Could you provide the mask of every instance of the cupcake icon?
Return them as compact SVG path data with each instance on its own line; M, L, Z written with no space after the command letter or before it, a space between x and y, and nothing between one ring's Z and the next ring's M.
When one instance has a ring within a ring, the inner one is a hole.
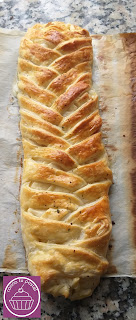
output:
M28 292L24 291L22 287L18 289L18 290L12 297L9 301L11 305L14 310L30 310L32 306L34 301L30 295L29 296Z

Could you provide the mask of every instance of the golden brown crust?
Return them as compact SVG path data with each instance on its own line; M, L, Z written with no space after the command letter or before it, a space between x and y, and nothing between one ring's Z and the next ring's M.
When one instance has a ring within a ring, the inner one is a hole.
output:
M89 161L90 162L96 161L104 152L104 147L101 140L101 133L99 132L84 140L80 143L73 145L75 146L70 147L68 151L70 155L71 155L77 160L79 164L87 163Z
M81 166L76 168L74 171L77 175L81 176L87 183L92 183L107 180L111 180L112 182L112 173L110 169L109 169L107 165L107 161L106 159L102 159L98 161L90 164Z
M24 162L23 179L21 191L22 233L28 261L28 267L31 274L41 276L42 287L45 291L54 295L63 295L73 300L83 298L92 294L99 281L101 275L106 272L108 265L106 256L111 230L111 226L108 191L112 181L112 174L107 165L107 158L101 138L100 130L102 122L98 110L98 97L91 87L92 41L87 31L79 27L59 22L53 22L46 25L38 24L29 29L21 43L18 64L18 98L21 116L21 128L24 152Z
M52 65L53 68L57 70L57 71L61 73L69 71L70 69L75 67L80 63L87 62L92 63L92 47L86 47L78 50L69 54L68 54L61 58L58 58Z
M44 105L38 103L27 96L23 95L19 93L18 96L19 101L20 105L20 107L36 114L42 118L42 119L46 120L51 123L57 125L60 123L63 118L60 114L55 112Z
M74 195L72 195L68 193L53 192L44 190L39 190L36 185L34 188L32 184L29 187L29 184L25 184L22 186L21 195L21 203L22 207L26 210L30 209L29 208L46 210L46 208L55 208L56 212L61 210L57 208L62 208L67 209L67 212L76 210L78 205L81 205L81 201Z
M78 109L69 116L64 118L62 122L62 125L64 129L68 129L72 127L78 123L78 121L80 121L83 119L95 110L97 109L98 97L96 96L93 98L88 95L88 93L84 93L76 102L76 106L77 104Z
M82 187L85 183L83 179L78 176L75 175L64 171L65 170L59 170L48 166L43 163L38 163L35 161L31 159L25 159L24 162L24 167L23 182L27 182L32 181L46 183L50 183L57 186L60 186L64 188L69 189L70 192L74 191Z
M53 109L54 110L62 114L65 110L67 110L70 105L74 102L76 98L86 90L89 88L89 85L86 83L82 81L72 85L64 94L63 94L57 99L56 100L52 107Z

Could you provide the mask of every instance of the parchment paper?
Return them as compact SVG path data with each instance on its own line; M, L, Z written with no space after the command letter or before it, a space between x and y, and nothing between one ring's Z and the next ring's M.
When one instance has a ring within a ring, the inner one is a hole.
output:
M127 147L129 148L129 142L126 137L129 130L129 114L127 115L128 127L123 119L124 114L130 104L131 92L129 82L129 63L127 60L124 47L120 36L93 36L94 59L93 78L93 84L100 98L100 111L103 121L103 138L109 157L111 168L113 172L114 182L110 192L110 199L113 227L111 242L109 248L108 256L110 263L110 267L108 272L108 276L136 276L135 261L135 250L133 240L133 225L130 194L127 190L131 189L129 178L129 150L125 156L125 151ZM21 234L19 196L21 180L22 164L23 159L19 126L19 108L13 90L16 79L17 59L20 40L24 33L18 31L0 29L0 129L0 195L0 272L27 273L25 257Z

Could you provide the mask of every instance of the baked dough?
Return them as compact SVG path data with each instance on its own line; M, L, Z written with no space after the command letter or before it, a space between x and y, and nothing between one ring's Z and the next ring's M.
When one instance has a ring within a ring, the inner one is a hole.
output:
M109 188L112 182L112 174L108 166L108 161L102 140L100 129L102 122L98 109L98 98L91 84L92 75L91 70L93 56L92 47L92 40L87 31L77 26L60 22L55 22L44 25L37 24L28 30L21 42L18 63L18 98L21 116L21 128L24 156L23 177L21 191L21 216L22 232L28 263L29 274L40 276L43 290L56 296L62 295L72 300L81 299L90 295L98 284L101 276L106 272L108 265L106 256L111 230L111 221L108 194Z

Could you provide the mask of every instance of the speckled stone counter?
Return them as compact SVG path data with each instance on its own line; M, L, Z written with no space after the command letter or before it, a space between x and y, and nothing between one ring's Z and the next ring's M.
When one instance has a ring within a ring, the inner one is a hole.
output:
M134 0L113 0L83 0L43 0L39 1L35 0L11 0L0 1L0 26L6 28L18 28L22 30L25 30L33 24L37 22L46 23L53 20L58 20L71 23L77 24L88 29L92 33L101 33L134 32L136 29L136 5Z
M101 282L97 289L93 293L92 297L84 299L80 301L76 301L72 302L69 300L61 297L55 298L49 295L42 293L41 302L41 319L44 320L117 320L136 320L136 283L133 279L125 278L112 278L110 279L106 278L101 280ZM2 279L0 282L0 320L4 319L3 318L2 287Z
M43 0L39 1L35 0L20 0L12 1L8 0L2 1L0 0L0 27L14 29L12 28L24 30L38 22L45 23L54 20L58 20L77 24L88 29L92 34L99 33L117 33L132 32L136 31L136 2L133 0L116 0L112 1L108 0L64 0ZM71 302L62 298L55 299L51 296L42 294L41 308L42 312L41 319L50 320L98 320L102 319L106 320L136 320L136 280L129 278L104 278L92 296L81 301ZM0 320L3 320L2 301L2 278L0 278Z

